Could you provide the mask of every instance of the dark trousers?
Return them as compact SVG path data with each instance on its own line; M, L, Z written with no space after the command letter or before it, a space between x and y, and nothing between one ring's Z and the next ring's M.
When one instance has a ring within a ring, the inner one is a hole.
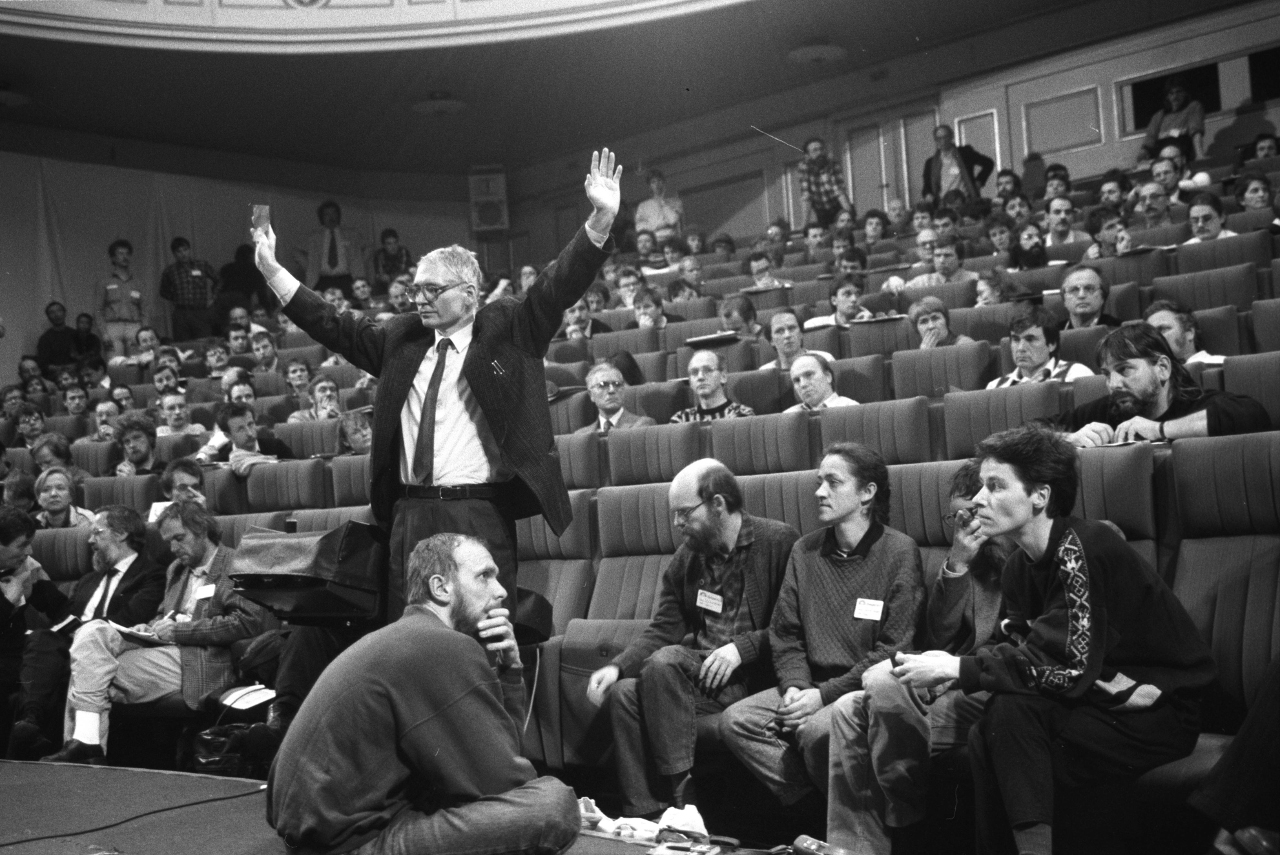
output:
M977 847L979 853L1014 853L1011 828L1053 822L1055 790L1073 788L1104 779L1133 778L1150 769L1192 753L1198 734L1198 726L1170 703L1145 711L1114 713L1083 704L1074 706L1037 695L996 694L991 697L984 715L969 732L969 754L975 789Z
M9 651L2 657L3 685L0 689L7 696L14 695L13 720L30 720L38 725L50 740L60 744L65 695L70 673L69 657L70 637L44 628L36 628L27 633L21 651Z
M515 521L502 513L495 502L481 499L450 500L403 498L395 504L389 550L388 621L399 619L405 605L405 573L408 559L418 542L435 534L449 532L474 536L484 542L499 569L498 580L508 594L504 603L514 616L517 573L517 559Z
M609 692L609 707L615 743L619 783L624 795L624 813L636 816L652 813L667 805L667 783L657 776L678 776L691 770L694 764L697 717L719 713L748 694L741 680L734 680L713 696L707 695L698 685L699 671L710 651L698 651L677 644L656 650L646 661L638 677L619 680Z
M367 626L350 627L296 626L288 633L281 650L276 679L276 705L286 719L292 719L327 665L372 628Z
M195 308L175 306L172 312L172 332L173 340L177 342L187 342L214 335L212 310L207 308Z

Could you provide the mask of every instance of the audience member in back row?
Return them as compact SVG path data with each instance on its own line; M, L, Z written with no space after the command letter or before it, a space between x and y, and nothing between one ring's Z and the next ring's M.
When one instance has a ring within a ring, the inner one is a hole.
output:
M633 299L632 307L635 313L635 319L626 324L625 329L664 329L668 324L683 321L684 317L663 311L663 300L661 294L655 289L648 286L642 286L636 289Z
M805 209L805 220L826 227L832 226L841 211L855 212L848 197L841 167L837 160L828 156L824 141L814 136L804 144L805 157L799 163L798 173L802 203Z
M36 498L41 510L34 515L34 520L40 529L81 528L86 530L92 526L93 515L84 509L76 506L74 502L76 488L71 472L60 466L52 466L42 471L36 479L34 487Z
M966 743L970 727L981 717L988 694L984 691L967 694L951 683L916 691L893 676L893 662L885 659L863 673L862 690L845 694L834 704L831 715L830 790L828 794L827 843L868 855L889 855L897 845L915 852L906 842L920 833L926 815L931 755ZM930 588L920 635L922 647L958 656L973 655L994 635L1003 613L1001 571L1015 546L1004 537L984 537L973 499L982 488L977 461L968 461L952 477L949 511L942 520L951 537L950 550Z
M37 474L53 467L61 467L67 470L71 477L76 491L82 490L85 480L90 477L88 472L73 464L69 441L64 435L57 433L46 433L38 437L31 450L32 461L36 468Z
M1199 363L1210 365L1220 365L1226 360L1224 356L1211 354L1200 347L1200 329L1194 313L1176 302L1165 300L1156 300L1144 311L1143 320L1154 327L1166 340L1174 357L1184 365Z
M129 347L133 343L140 329L146 325L142 296L141 286L131 271L133 248L129 240L119 239L109 245L108 254L112 267L111 273L96 284L102 300L99 317L103 324L104 345L110 348L112 357L122 359L130 355Z
M830 327L847 328L856 320L872 317L872 313L858 302L862 291L853 279L841 277L833 278L831 289L831 303L834 310L832 314L808 319L803 326L806 331ZM850 253L861 252L851 248Z
M101 759L106 752L110 710L114 703L146 703L177 693L190 710L199 710L206 700L234 684L236 677L230 648L278 625L267 609L236 594L230 575L233 552L222 545L215 515L198 502L176 502L160 514L158 532L176 558L168 568L164 597L142 627L133 628L153 635L158 645L137 643L106 621L92 621L76 632L70 649L71 670L64 725L63 749L42 759L48 762L86 763Z
M929 349L960 344L972 343L973 339L965 335L957 335L950 330L950 315L947 306L940 298L933 296L926 296L915 302L909 307L907 316L909 321L921 338L919 349Z
M837 443L827 448L818 471L818 520L827 527L802 537L792 549L769 629L769 644L778 685L745 698L726 709L720 735L733 753L786 805L793 805L814 788L825 794L828 790L831 707L842 697L861 688L866 669L908 647L914 636L924 602L920 552L912 538L887 526L891 493L887 466L875 451L856 443Z
M179 435L186 435L200 437L209 432L204 426L191 420L190 409L184 394L179 392L172 392L160 397L159 406L161 416L164 420L164 424L156 426L156 437Z
M251 334L251 342L252 350L256 363L252 369L253 373L275 373L283 375L285 366L279 357L276 348L274 339L269 332L259 332Z
M563 312L561 329L555 338L565 340L573 340L590 339L596 335L606 333L613 332L613 328L604 322L590 316L585 296Z
M738 480L718 460L702 459L687 466L673 478L667 497L674 528L682 541L663 575L654 616L645 631L610 663L591 675L587 697L598 706L608 699L625 815L656 817L669 803L679 807L695 803L691 774L694 764L696 718L713 714L772 683L767 635L788 557L799 534L787 524L746 514Z
M287 423L321 421L339 418L341 408L339 400L337 383L330 377L322 372L315 375L308 387L308 396L313 403L307 408L298 410L290 414L287 419Z
M829 362L834 362L836 357L824 351L805 349L797 312L789 308L784 308L777 311L770 317L768 339L775 349L775 359L760 366L761 370L775 369L788 371L796 358L807 353L813 353L823 357Z
M1088 447L1126 441L1152 441L1258 432L1270 430L1270 417L1260 403L1244 395L1202 389L1173 355L1163 336L1147 323L1125 325L1111 332L1098 345L1098 363L1108 380L1109 395L1082 405L1056 419L1056 424L1077 447Z
M990 382L986 388L991 389L1008 387L1025 383L1054 381L1069 382L1095 375L1086 365L1059 358L1060 335L1054 315L1042 306L1028 306L1013 317L1009 327L1009 335L1015 370Z
M387 293L390 285L397 277L408 274L412 275L415 265L414 257L408 247L401 244L398 232L392 228L384 228L380 234L379 239L380 245L373 255L372 261L373 293Z
M1122 322L1117 318L1104 312L1104 307L1110 293L1110 286L1099 271L1091 267L1078 265L1066 274L1061 287L1063 302L1069 316L1058 325L1060 330L1080 329L1094 326L1119 327Z
M212 310L215 296L220 286L216 272L208 262L194 259L190 242L184 237L176 237L171 241L170 248L175 260L163 271L158 292L161 299L172 302L172 334L175 341L189 341L215 334Z
M807 353L793 361L790 371L790 381L795 395L800 402L787 408L784 412L811 412L830 408L859 405L857 401L839 394L834 390L834 373L830 363L822 357L814 353Z
M1129 252L1132 247L1132 239L1127 229L1127 219L1123 211L1117 206L1103 204L1091 209L1085 219L1085 229L1093 241L1085 253L1085 258L1093 259L1114 257Z
M660 170L652 169L648 175L648 183L651 193L651 197L642 201L636 206L635 221L637 232L646 232L656 233L664 228L678 234L682 227L683 209L681 200L675 194L668 194L664 175Z
M934 288L949 285L963 285L975 282L979 274L963 268L962 263L965 256L963 244L953 237L940 237L934 242L932 254L933 271L916 276L906 283L906 289L923 288Z
M76 331L66 324L66 307L60 302L55 300L47 304L44 311L51 326L40 335L37 344L36 358L42 372L51 377L62 368L74 367L78 359L76 352Z
M1224 227L1224 209L1219 197L1211 193L1203 192L1195 195L1190 201L1189 221L1194 235L1183 245L1191 245L1220 238L1235 237L1237 233Z
M626 410L622 403L621 390L628 385L620 370L608 363L601 363L592 367L585 379L588 394L597 411L596 421L577 430L576 435L597 432L605 436L614 430L652 426L656 423L649 416L639 416Z
M948 124L936 127L933 134L937 150L926 162L923 171L922 197L928 201L936 203L952 190L961 191L966 199L975 199L981 196L981 190L995 167L995 162L969 145L956 147L954 132Z
M1151 566L1105 523L1070 517L1078 487L1075 449L1051 432L1030 425L990 436L977 447L983 488L974 498L979 536L1008 538L1020 546L1004 567L1002 582L1008 618L1000 624L997 641L963 657L940 651L903 655L892 673L915 690L957 683L964 692L991 692L981 720L970 731L969 752L975 786L978 851L1006 851L1011 830L1018 853L1049 855L1053 851L1055 791L1130 776L1190 754L1198 740L1200 696L1214 679L1213 657L1186 611Z
M117 465L115 473L118 477L126 477L155 474L160 474L164 467L156 461L155 452L157 429L153 420L145 413L138 411L124 413L117 421L118 440L124 459Z
M688 375L697 403L693 406L677 412L670 419L671 423L711 421L721 419L754 416L755 412L752 408L730 400L724 392L727 377L724 360L720 353L708 350L699 350L693 354L688 367Z
M1085 232L1073 228L1074 205L1069 197L1063 197L1053 198L1048 204L1048 212L1047 216L1048 232L1045 239L1046 247L1084 242L1091 243L1090 235Z

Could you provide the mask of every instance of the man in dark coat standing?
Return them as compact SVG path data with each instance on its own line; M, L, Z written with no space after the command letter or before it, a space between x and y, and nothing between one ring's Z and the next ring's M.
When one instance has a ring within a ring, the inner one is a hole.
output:
M947 125L940 125L933 131L937 152L926 161L923 173L923 198L938 205L947 192L959 189L969 201L978 198L995 165L994 161L968 145L956 147L953 129Z

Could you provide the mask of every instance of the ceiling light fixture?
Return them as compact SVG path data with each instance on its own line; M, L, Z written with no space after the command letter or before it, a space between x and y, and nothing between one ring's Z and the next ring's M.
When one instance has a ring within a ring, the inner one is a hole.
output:
M466 103L461 100L454 98L450 92L445 90L430 91L426 100L420 101L412 105L412 110L417 113L430 116L453 115L462 112L466 107Z

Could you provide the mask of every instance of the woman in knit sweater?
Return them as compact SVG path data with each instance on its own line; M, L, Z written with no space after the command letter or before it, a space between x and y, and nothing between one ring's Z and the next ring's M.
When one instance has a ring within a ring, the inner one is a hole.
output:
M911 644L924 602L921 560L914 540L888 526L889 484L887 467L876 452L855 442L830 445L818 470L818 517L828 527L801 538L793 548L770 626L770 647L779 687L750 696L725 711L720 734L732 752L786 804L793 804L815 788L827 792L831 705L843 695L861 689L863 672Z

